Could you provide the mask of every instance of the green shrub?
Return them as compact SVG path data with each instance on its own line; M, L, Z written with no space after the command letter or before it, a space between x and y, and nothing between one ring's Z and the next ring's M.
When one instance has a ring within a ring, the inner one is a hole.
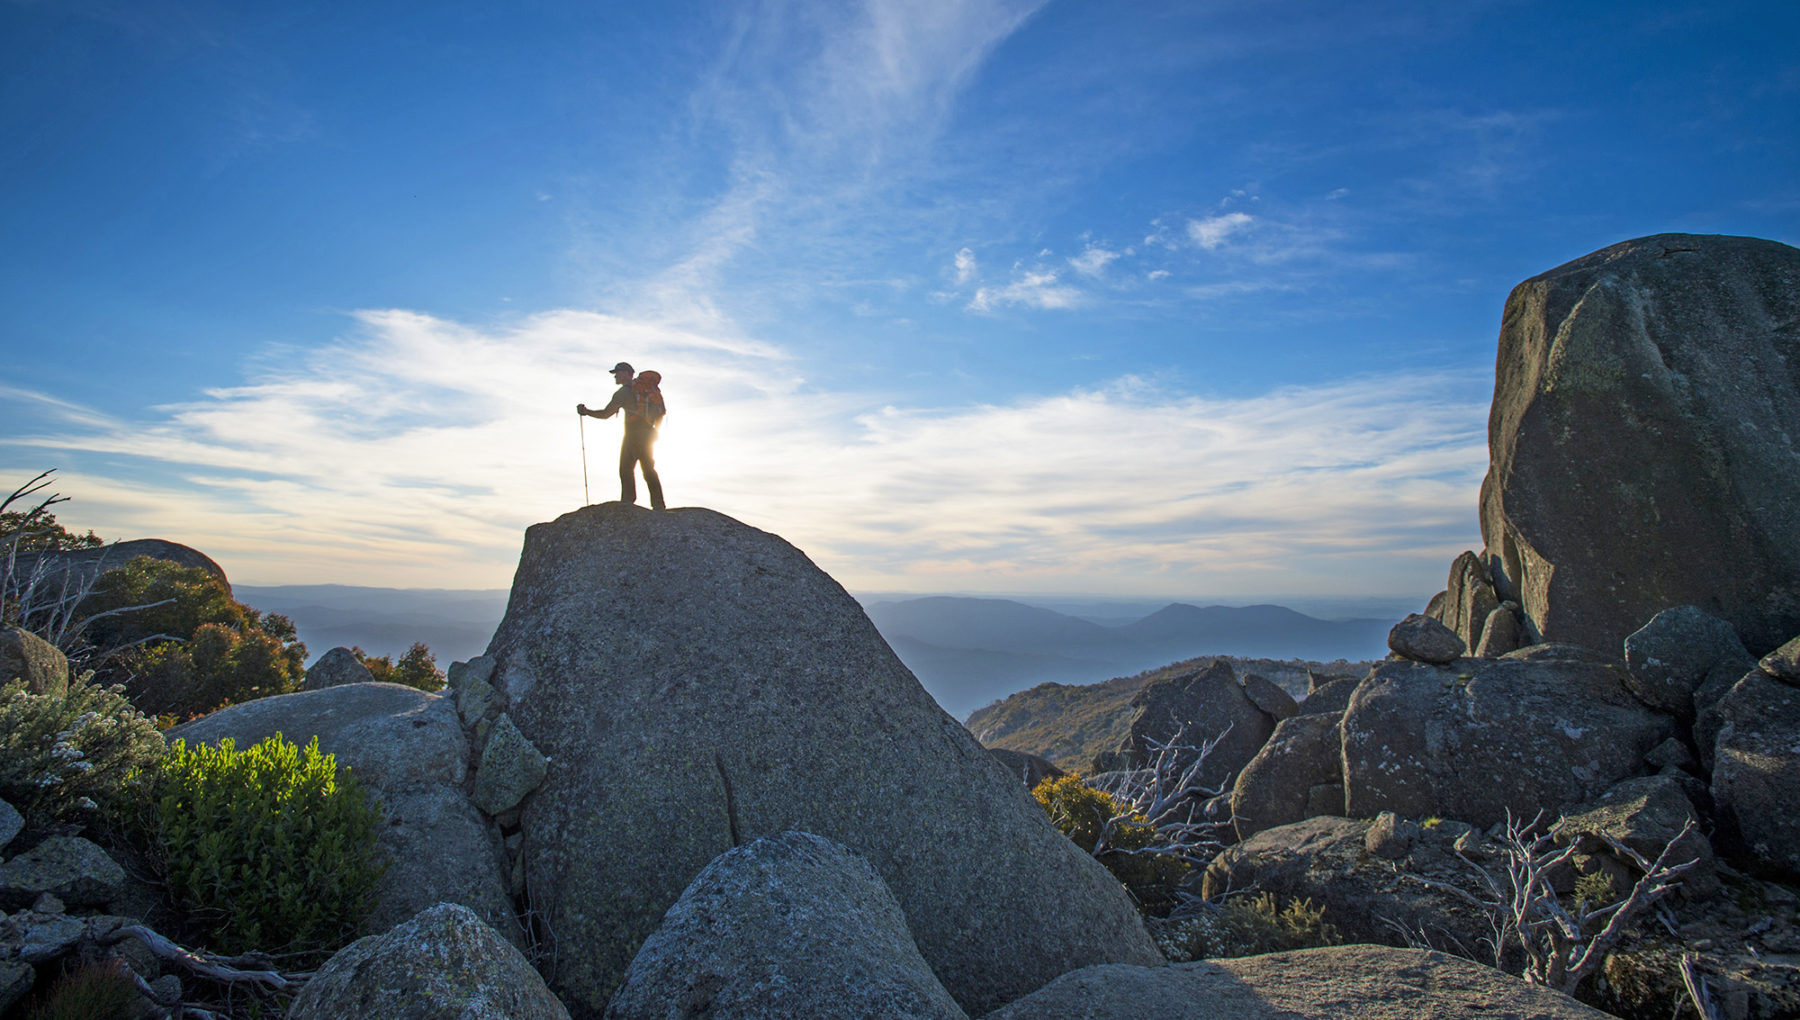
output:
M36 822L47 818L74 818L95 810L112 811L133 798L140 788L145 774L164 754L164 739L153 723L133 707L119 687L96 685L91 672L72 677L65 695L33 694L20 679L0 685L0 796Z
M1230 942L1243 951L1230 955L1252 955L1340 944L1343 938L1336 928L1324 919L1325 908L1308 898L1290 898L1284 907L1273 893L1263 892L1252 898L1239 897L1227 901L1221 909Z
M370 656L359 647L352 647L352 653L370 672L375 681L401 684L429 692L440 691L445 685L445 673L437 668L434 653L422 642L415 642L396 664L389 656Z
M155 831L157 856L172 897L216 951L234 954L254 950L324 955L357 936L372 904L374 888L384 868L374 844L380 806L345 769L340 775L333 756L320 753L316 736L303 750L277 734L240 753L228 737L216 746L173 742L158 773Z
M136 704L147 712L184 719L211 712L228 705L297 690L297 671L279 639L256 628L240 629L216 623L201 624L188 641L155 643L126 651L117 661L131 676L126 686Z
M1085 852L1098 858L1147 910L1162 911L1173 904L1174 893L1191 868L1179 858L1153 852L1159 838L1156 829L1139 816L1123 815L1121 807L1110 794L1088 787L1079 776L1069 775L1058 778L1046 778L1034 788L1033 795L1055 826ZM1095 853L1106 824L1116 818L1108 846Z
M60 976L25 1015L28 1020L112 1020L131 1015L131 1008L138 998L135 984L118 961L79 965Z
M234 599L226 583L204 569L138 556L101 575L80 610L89 619L82 636L92 647L90 655L106 679L125 683L131 700L147 713L186 718L231 704L295 690L304 669L305 650L290 619L278 614L264 614Z
M1290 899L1284 907L1275 895L1265 892L1251 898L1235 897L1222 904L1201 904L1198 912L1177 919L1151 922L1151 935L1166 957L1175 962L1215 958L1228 958L1340 944L1343 938L1336 928L1324 920L1324 906L1315 906L1310 899Z

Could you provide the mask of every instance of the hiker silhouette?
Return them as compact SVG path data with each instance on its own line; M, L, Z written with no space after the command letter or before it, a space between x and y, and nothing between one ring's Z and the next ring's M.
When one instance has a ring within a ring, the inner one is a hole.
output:
M624 411L624 432L619 463L622 502L636 503L635 470L640 467L649 492L652 509L666 509L663 493L654 463L653 449L658 427L666 412L659 386L661 374L648 370L638 375L629 363L619 362L611 371L619 387L607 405L599 410L588 409L585 404L577 404L577 414L605 419Z

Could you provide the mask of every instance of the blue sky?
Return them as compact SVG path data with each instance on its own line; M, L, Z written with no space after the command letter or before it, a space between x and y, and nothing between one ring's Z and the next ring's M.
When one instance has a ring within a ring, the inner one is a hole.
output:
M1800 238L1800 4L1772 3L1077 3L261 4L0 1L0 301L1 468L16 480L58 466L66 520L113 537L163 536L202 547L241 582L497 588L508 584L523 527L581 505L581 438L572 405L605 401L614 360L662 370L671 413L657 451L672 504L709 506L786 537L859 590L1067 592L1231 599L1280 594L1429 595L1458 551L1479 545L1476 509L1501 302L1516 282L1610 243L1664 230ZM585 436L594 499L613 496L617 423L588 421Z

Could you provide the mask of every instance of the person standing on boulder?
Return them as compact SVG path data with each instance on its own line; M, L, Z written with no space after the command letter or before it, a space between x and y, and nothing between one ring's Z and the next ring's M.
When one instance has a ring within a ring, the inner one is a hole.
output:
M619 387L606 407L595 411L582 404L577 405L578 415L607 418L624 411L624 434L619 463L622 502L636 503L635 469L640 465L650 496L652 509L666 509L662 490L653 459L653 446L657 428L666 413L659 387L660 375L652 370L637 376L631 364L620 362L611 371Z

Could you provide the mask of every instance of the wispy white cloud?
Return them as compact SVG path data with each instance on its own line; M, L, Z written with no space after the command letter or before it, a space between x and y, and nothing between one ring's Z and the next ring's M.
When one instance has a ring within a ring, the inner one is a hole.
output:
M977 262L973 251L965 246L954 255L955 281L958 285L966 284L974 277L977 271Z
M672 505L706 505L791 539L847 584L864 588L1002 590L1049 586L1070 590L1408 592L1436 584L1444 561L1475 539L1474 504L1485 461L1485 403L1476 380L1442 376L1374 376L1235 399L1205 397L1128 378L1056 395L949 409L885 405L880 395L818 392L787 353L752 339L701 335L655 323L580 312L551 312L506 328L476 328L407 311L365 312L358 330L325 350L137 421L92 412L63 416L0 442L0 467L24 478L55 457L77 461L62 477L72 523L124 538L158 535L200 546L241 580L463 587L504 586L524 527L580 505L583 438L594 500L612 498L615 423L576 419L572 405L606 398L605 369L620 358L663 371L671 411L657 452ZM42 401L28 391L7 389L0 401Z
M1013 281L1003 286L979 287L967 306L971 310L984 312L1011 305L1041 309L1066 309L1075 307L1081 300L1081 291L1058 282L1058 273L1052 270L1025 270L1018 273Z
M1068 261L1078 272L1091 277L1097 277L1103 274L1106 266L1126 253L1111 250L1097 245L1090 245L1078 256L1070 257Z
M1186 226L1187 235L1192 242L1204 250L1212 250L1220 247L1233 235L1242 232L1254 221L1252 216L1242 212L1231 212L1201 219L1189 220Z

